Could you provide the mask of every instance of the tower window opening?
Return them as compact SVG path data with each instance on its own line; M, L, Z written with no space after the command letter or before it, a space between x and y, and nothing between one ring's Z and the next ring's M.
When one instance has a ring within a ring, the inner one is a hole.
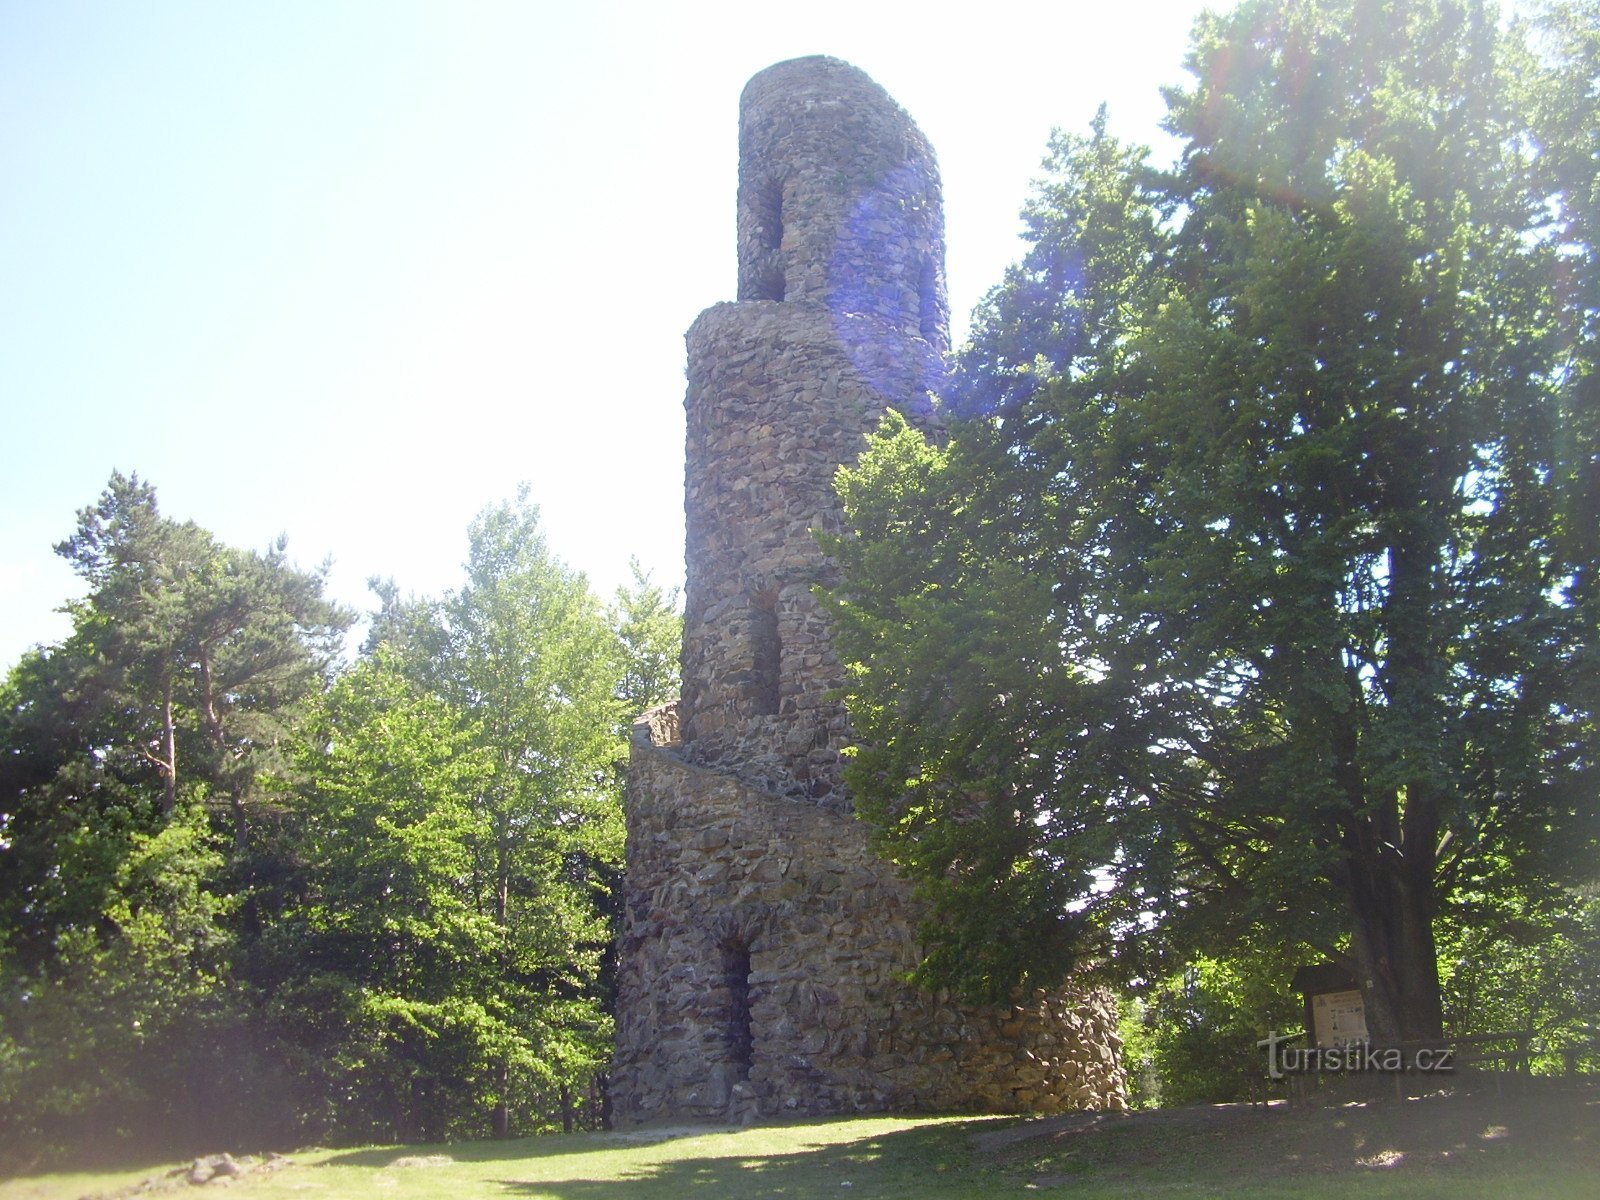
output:
M781 179L769 178L761 184L756 196L754 210L760 229L760 243L763 249L776 250L781 248L783 236L783 187Z
M723 1027L727 1059L741 1078L747 1078L752 1065L754 1044L750 1000L751 955L748 944L739 938L733 938L722 944L722 985L728 996Z
M918 287L919 311L919 329L921 337L929 343L938 343L941 324L937 295L937 272L934 255L924 254L920 263Z
M752 212L757 226L756 239L763 261L758 286L761 294L755 298L781 301L785 298L786 282L782 252L783 232L783 181L777 178L768 178L760 184L753 197Z
M775 596L769 592L753 596L750 617L752 664L751 712L755 716L775 716L779 712L781 649Z

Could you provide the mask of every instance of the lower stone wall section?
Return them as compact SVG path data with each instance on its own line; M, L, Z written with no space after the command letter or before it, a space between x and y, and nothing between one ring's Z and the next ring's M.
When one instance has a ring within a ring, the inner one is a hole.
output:
M868 847L866 827L851 816L759 790L727 774L690 764L651 740L673 726L659 715L636 726L628 783L628 869L620 958L617 1049L611 1080L613 1118L619 1126L664 1119L745 1122L774 1117L880 1111L1035 1112L1126 1107L1113 999L1094 988L1038 994L1007 1008L974 1008L921 992L901 980L917 960L917 907L906 886Z

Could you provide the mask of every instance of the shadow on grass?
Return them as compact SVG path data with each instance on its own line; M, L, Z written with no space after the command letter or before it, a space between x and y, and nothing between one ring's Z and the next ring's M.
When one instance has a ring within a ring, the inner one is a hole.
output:
M941 1197L973 1195L980 1170L973 1166L970 1137L973 1125L965 1121L883 1132L847 1142L807 1146L776 1153L740 1153L736 1145L724 1154L667 1158L627 1170L617 1177L540 1180L497 1179L508 1195L570 1200L617 1196L618 1187L626 1185L630 1197L681 1197L692 1193L698 1200L836 1195Z
M320 1165L377 1168L438 1156L459 1163L488 1163L497 1161L532 1160L600 1152L640 1150L708 1137L787 1131L790 1137L803 1140L805 1129L830 1127L851 1118L835 1116L743 1127L712 1124L645 1127L629 1130L584 1132L570 1135L546 1134L516 1139L431 1143L411 1143L356 1149L330 1154ZM964 1146L966 1137L976 1128L993 1129L1014 1123L1006 1118L976 1117L969 1120L956 1119L908 1130L894 1129L862 1137L860 1144L878 1143L919 1134ZM847 1159L857 1153L857 1143L816 1145L817 1152L837 1152ZM412 1165L430 1165L422 1161L413 1161Z
M1050 1186L1082 1181L1137 1187L1185 1178L1195 1188L1249 1180L1265 1185L1295 1178L1374 1178L1379 1175L1557 1169L1600 1176L1600 1097L1584 1090L1526 1087L1500 1095L1441 1095L1412 1100L1370 1099L1318 1108L1255 1110L1242 1106L1195 1107L1142 1113L1121 1121L1069 1129L1003 1149L990 1160L994 1166Z
M737 1131L715 1127L359 1150L333 1156L327 1163L375 1168L426 1163L433 1154L457 1164L482 1164L474 1174L489 1189L532 1200L610 1200L622 1185L641 1200L693 1195L702 1200L833 1195L868 1198L909 1196L937 1200L1031 1187L1072 1187L1085 1197L1192 1195L1390 1196L1416 1186L1429 1196L1524 1194L1595 1196L1590 1181L1600 1177L1600 1095L1590 1088L1526 1087L1500 1094L1344 1103L1322 1108L1196 1107L1118 1116L1069 1116L1017 1122L978 1120L844 1130L831 1120Z
M359 1167L378 1169L401 1165L431 1166L426 1160L436 1158L459 1163L478 1163L499 1161L540 1159L575 1154L586 1154L627 1144L606 1133L583 1133L570 1136L551 1134L496 1141L404 1144L339 1152L320 1161L319 1166Z

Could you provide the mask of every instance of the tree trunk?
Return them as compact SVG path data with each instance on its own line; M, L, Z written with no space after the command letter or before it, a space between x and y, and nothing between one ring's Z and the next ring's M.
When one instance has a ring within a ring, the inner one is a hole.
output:
M242 858L248 849L249 831L242 783L228 767L228 753L226 732L218 710L209 646L203 642L198 653L201 678L201 711L204 722L216 749L218 767L228 784L234 827L234 851Z
M1390 1045L1404 1041L1436 1041L1442 1038L1442 1004L1432 923L1433 910L1431 870L1423 873L1404 858L1397 863L1366 860L1350 863L1350 897L1353 918L1352 945L1364 1000L1367 1029L1374 1044Z
M230 803L233 815L234 833L234 848L237 855L243 858L249 847L249 828L243 794L236 783L230 790Z
M163 720L163 747L166 757L164 776L163 815L170 815L175 809L177 789L177 753L175 720L173 710L172 687L169 679L164 693L162 714Z
M501 940L502 977L508 977L512 966L508 931L510 875L509 858L504 835L497 832L495 893L494 898L494 921ZM510 1062L507 1056L501 1059L498 1068L500 1097L493 1114L494 1138L505 1138L509 1136L509 1118Z
M1433 926L1441 802L1433 751L1446 734L1438 699L1443 658L1435 651L1434 614L1438 600L1437 559L1444 535L1431 516L1437 481L1430 475L1425 444L1397 456L1399 471L1390 484L1388 505L1394 529L1388 555L1388 593L1383 606L1383 626L1390 647L1378 681L1388 700L1380 717L1405 786L1363 797L1366 814L1354 817L1346 847L1349 853L1347 889L1353 911L1352 942L1364 998L1369 1035L1376 1044L1442 1039L1442 1009ZM1419 441L1415 427L1400 432L1403 441Z
M509 1060L502 1058L497 1069L499 1088L499 1097L493 1111L493 1138L504 1139L510 1136L509 1116L510 1112L509 1097L509 1087L510 1073Z

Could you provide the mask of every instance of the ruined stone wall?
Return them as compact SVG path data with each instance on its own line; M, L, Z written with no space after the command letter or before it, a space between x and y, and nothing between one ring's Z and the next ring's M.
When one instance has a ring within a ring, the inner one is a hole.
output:
M927 425L948 347L939 178L931 150L911 120L864 74L833 59L786 62L755 76L742 97L738 235L741 299L707 309L688 332L686 471L686 603L681 705L651 712L635 729L626 797L628 838L612 1100L618 1122L694 1118L724 1120L891 1109L1015 1112L1124 1105L1113 1005L1104 993L1070 989L998 1010L963 1007L923 993L901 981L918 960L919 909L905 884L871 853L867 828L852 817L839 754L850 738L846 713L828 694L843 681L827 623L812 590L833 577L814 532L839 530L842 518L832 481L840 465L854 462L888 407Z
M813 531L838 532L842 519L832 480L842 462L853 461L890 402L920 420L929 412L928 388L941 365L924 341L902 336L878 316L833 313L820 304L751 301L712 307L690 329L686 502L688 582L683 662L687 755L699 763L722 766L759 787L841 808L848 805L841 789L839 752L848 739L844 709L826 695L843 680L812 588L832 578Z
M659 712L635 727L627 801L629 862L619 984L618 1055L611 1082L615 1120L622 1125L666 1117L738 1122L775 1116L880 1111L1052 1112L1074 1108L1119 1109L1125 1106L1114 1003L1103 991L1067 989L1004 1008L967 1007L907 986L900 977L917 962L917 906L903 883L870 853L864 827L848 816L760 791L727 774L692 765L651 740L674 724Z
M778 64L754 76L741 95L738 219L739 299L821 304L835 312L876 315L901 335L926 341L940 355L949 350L941 186L935 154L911 118L864 72L837 60L814 56Z
M948 347L939 175L932 151L909 117L865 74L834 59L814 58L779 64L752 79L741 100L738 236L741 300L708 309L689 331L686 409L686 629L682 664L685 755L697 763L722 766L761 788L843 809L839 752L846 740L845 714L826 694L843 682L812 589L829 578L813 532L838 530L841 518L832 480L841 463L852 462L889 406L925 421Z

